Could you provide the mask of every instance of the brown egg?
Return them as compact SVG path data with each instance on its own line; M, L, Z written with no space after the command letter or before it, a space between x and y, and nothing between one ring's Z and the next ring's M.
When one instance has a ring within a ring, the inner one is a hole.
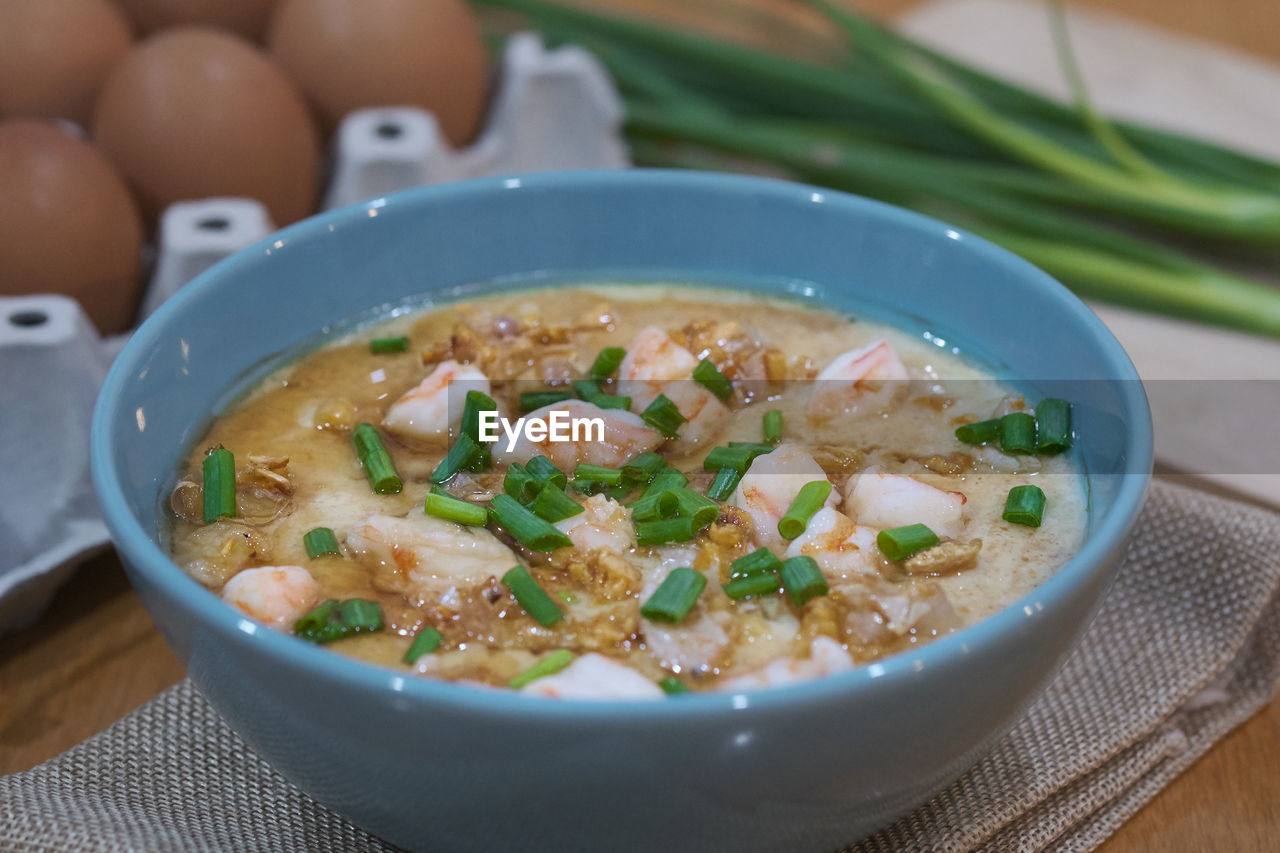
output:
M349 112L359 108L388 105L409 105L423 108L434 113L446 137L455 145L467 144L477 133L486 107L488 60L477 21L464 0L280 0L268 32L268 47L315 107L328 132Z
M163 28L185 24L203 24L231 30L256 41L260 41L277 0L116 0L141 32L147 34Z
M140 297L143 232L140 214L122 178L100 151L54 124L29 118L0 122L0 266L0 294L61 293L77 298L103 333L116 333L129 328Z
M132 38L127 20L109 0L0 0L0 118L20 116L67 119L82 124L87 122L95 96L110 66L128 51Z
M300 94L267 56L243 38L203 26L168 29L141 42L108 76L94 110L92 135L130 181L150 221L169 203L218 196L243 196L263 201L277 225L284 226L314 212L319 182L319 145L317 132Z

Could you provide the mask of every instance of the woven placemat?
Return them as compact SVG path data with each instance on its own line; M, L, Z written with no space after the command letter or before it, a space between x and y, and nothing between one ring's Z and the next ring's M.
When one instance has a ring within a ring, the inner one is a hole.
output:
M1090 851L1224 734L1265 705L1280 682L1280 515L1157 481L1120 574L1085 638L1044 694L992 752L951 787L912 814L852 847L852 851ZM262 761L223 723L189 682L182 682L93 738L29 771L0 778L0 849L7 851L262 850L284 851L393 849L311 800Z

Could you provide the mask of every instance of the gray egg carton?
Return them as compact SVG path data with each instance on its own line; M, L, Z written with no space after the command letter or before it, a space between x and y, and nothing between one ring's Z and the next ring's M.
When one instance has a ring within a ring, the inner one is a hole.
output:
M88 479L88 439L92 406L105 372L129 336L100 337L75 300L55 295L0 297L0 614L0 635L16 631L36 620L77 564L110 542ZM624 108L606 72L592 55L574 45L548 50L534 33L511 36L503 52L498 84L483 132L471 146L456 150L445 140L433 115L421 109L400 107L359 110L346 117L335 135L333 173L322 205L328 209L371 199L403 189L476 177L573 168L622 168L630 164L620 132ZM246 198L221 198L177 203L164 210L160 221L154 269L140 312L146 316L193 278L223 258L266 237L276 229L263 205Z

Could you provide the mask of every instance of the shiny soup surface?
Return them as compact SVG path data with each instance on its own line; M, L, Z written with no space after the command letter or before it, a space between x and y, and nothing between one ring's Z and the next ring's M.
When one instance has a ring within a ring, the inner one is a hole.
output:
M689 690L743 690L784 684L850 669L972 624L1023 596L1068 559L1084 539L1083 480L1069 451L1035 446L1036 405L924 336L859 320L807 303L699 286L600 284L482 296L394 317L328 342L268 376L215 419L182 465L172 496L172 556L190 575L251 618L346 655L429 677L565 698L656 698ZM969 440L957 438L957 428L1002 418ZM1032 447L1019 447L1016 428L1031 423ZM1054 428L1041 408L1041 439Z

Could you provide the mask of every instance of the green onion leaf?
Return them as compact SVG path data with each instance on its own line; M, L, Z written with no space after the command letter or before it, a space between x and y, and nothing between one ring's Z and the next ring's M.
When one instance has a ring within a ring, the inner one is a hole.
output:
M596 482L608 485L621 485L625 474L624 469L583 463L579 463L574 471L574 479L586 482Z
M564 618L561 610L523 566L517 565L504 574L502 582L528 614L546 628Z
M639 455L628 461L622 468L624 478L631 483L638 485L642 483L646 484L652 481L659 471L666 467L666 460L660 454L648 452Z
M689 613L706 584L706 577L701 573L686 567L673 569L641 609L641 615L652 621L662 621L674 624L681 622Z
M431 483L443 484L459 472L484 470L492 460L487 448L483 447L470 436L464 433L458 435L448 453L436 467L430 476Z
M1001 417L999 427L999 438L1002 452L1013 455L1033 454L1036 450L1036 419L1031 415L1024 412L1013 412Z
M694 526L693 518L663 518L659 520L637 522L635 526L637 544L646 547L675 542L687 542L695 538L699 529Z
M537 552L551 551L561 547L572 547L572 542L568 536L550 523L505 494L495 495L491 502L490 511L495 522L528 548Z
M730 598L736 600L752 596L763 595L776 592L780 586L778 575L772 572L767 572L731 580L730 583L722 586L724 593Z
M676 438L678 434L678 428L688 420L680 413L674 402L660 393L641 414L643 421L668 438Z
M511 463L504 476L503 486L504 492L522 504L526 504L536 496L541 487L541 483L529 474L521 463Z
M805 530L809 521L824 504L833 489L831 483L826 480L808 482L803 486L778 524L778 530L784 539L792 540L800 536Z
M568 476L544 455L532 457L525 465L525 470L536 481L553 483L558 489L563 489L567 486Z
M374 492L380 494L397 494L401 492L403 485L400 478L376 428L371 423L359 423L352 434L353 444Z
M1011 489L1007 497L1003 517L1005 521L1033 527L1040 527L1046 503L1046 497L1043 491L1036 485L1020 485Z
M482 526L487 523L488 515L486 508L455 497L444 492L436 487L425 497L424 514L466 525L475 526Z
M763 436L765 442L775 446L781 442L783 426L783 417L780 410L770 410L763 415Z
M370 349L373 354L385 354L402 352L408 349L410 342L409 337L397 337L377 338L370 341Z
M497 405L493 398L479 390L470 390L465 394L463 411L460 424L460 432L468 436L488 450L487 443L481 442L479 434L480 428L480 413L485 412L497 412Z
M438 648L442 640L442 635L434 627L424 626L417 634L403 658L404 663L412 665L422 656L433 652Z
M626 350L619 347L610 347L601 350L591 366L588 374L591 380L604 380L611 376L625 358Z
M203 482L203 522L211 523L222 517L236 517L236 488L234 455L223 447L219 447L207 455L202 464Z
M719 516L720 508L718 503L686 487L681 487L670 492L676 499L676 514L682 518L687 518L692 521L694 530L701 530L713 523Z
M996 440L999 434L1001 419L997 418L960 426L955 431L956 438L964 443L972 445L984 445Z
M708 497L717 501L727 501L733 494L743 477L743 473L731 467L724 467L719 469L708 491Z
M1071 406L1067 401L1055 398L1046 398L1037 405L1035 417L1037 432L1037 453L1051 455L1062 453L1070 447L1072 442L1071 429Z
M782 562L771 550L762 547L751 553L732 562L731 567L731 578L735 579L750 576L780 571L782 567Z
M295 622L295 634L303 639L322 644L356 634L381 630L383 622L380 604L365 599L350 599L340 602L329 599Z
M939 540L936 534L924 524L917 523L900 527L881 530L877 535L877 545L888 559L896 561L903 560L917 552L936 545Z
M683 684L675 675L665 677L658 682L658 686L668 695L676 695L691 692L690 688Z
M333 530L326 527L317 527L307 532L303 537L304 546L309 558L314 559L322 556L333 555L341 556L341 551Z
M800 555L784 561L780 573L781 580L795 606L801 607L814 597L827 594L828 585L815 560L807 555Z
M602 391L598 382L591 380L577 380L572 383L576 395L583 400L603 409L620 409L629 412L632 401L629 396L621 396L609 394Z
M550 482L545 482L529 507L537 516L549 522L554 523L584 512L583 506L569 496L563 491Z
M574 396L569 391L549 390L547 391L525 392L520 395L520 409L524 414L546 406L562 402Z
M631 504L633 522L648 522L671 518L676 512L678 505L678 500L674 490L647 493Z
M509 681L508 686L513 689L519 689L540 678L560 672L571 664L575 658L574 652L565 649L558 649L545 655L531 667Z
M710 359L704 358L695 368L692 373L692 378L701 384L723 401L729 399L733 393L733 387L731 381L721 373Z

